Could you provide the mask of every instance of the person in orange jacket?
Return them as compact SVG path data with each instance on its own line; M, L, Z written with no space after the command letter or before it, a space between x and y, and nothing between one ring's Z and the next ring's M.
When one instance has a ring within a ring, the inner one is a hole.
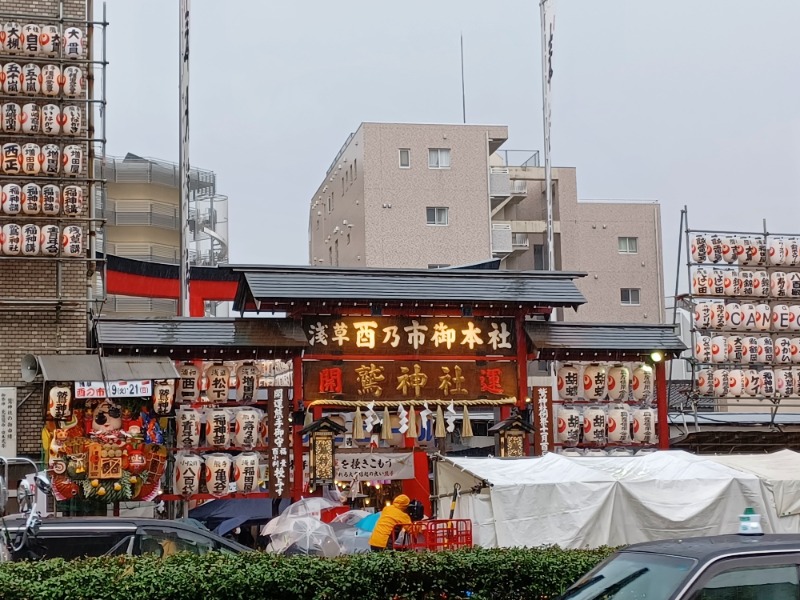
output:
M401 494L396 497L391 504L382 510L371 535L369 540L369 544L372 551L381 551L389 549L393 546L392 534L396 525L409 525L413 522L407 512L410 501L408 496Z

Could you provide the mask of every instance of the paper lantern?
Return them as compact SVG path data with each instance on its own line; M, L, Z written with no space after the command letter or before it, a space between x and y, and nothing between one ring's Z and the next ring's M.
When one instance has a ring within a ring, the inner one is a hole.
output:
M765 271L753 271L754 278L753 287L754 296L761 297L768 297L770 293L770 279L769 274Z
M34 143L26 143L21 147L22 157L22 170L25 175L34 176L38 175L40 173L42 160L41 159L41 149L39 145Z
M702 296L708 295L710 284L709 279L710 273L707 269L699 268L694 270L692 276L692 291L693 295Z
M22 191L21 186L15 183L8 183L2 186L2 194L0 202L2 205L2 213L8 215L17 215L21 213L22 207Z
M199 492L202 473L203 459L199 456L194 454L182 453L178 453L175 463L175 492L180 495L185 497L189 497Z
M725 369L715 369L713 372L713 395L718 398L729 396L729 372Z
M196 448L200 446L201 413L197 410L193 408L185 406L177 407L176 414L176 445L180 448Z
M62 94L67 98L74 99L82 98L84 92L85 82L84 72L80 67L74 66L69 66L63 69L60 81Z
M722 330L725 328L726 320L726 310L724 302L720 301L715 301L711 303L711 324L710 329L717 330Z
M10 96L15 96L20 94L22 89L22 68L20 64L13 62L9 62L4 65L0 77L2 80L2 88L4 93Z
M719 335L711 337L711 363L723 363L727 361L727 341L726 336Z
M84 36L83 32L80 28L73 26L64 29L62 44L64 57L71 59L78 59L83 57L84 53Z
M633 372L631 385L634 398L640 401L649 401L652 397L654 386L654 373L652 367L645 365L640 365L635 368Z
M744 374L742 370L738 369L733 369L728 372L728 377L729 395L737 398L742 396L744 388Z
M237 492L246 494L258 491L259 469L259 455L255 452L243 452L236 457L234 461L234 480L236 484Z
M757 327L755 305L750 303L741 304L742 323L739 329L742 331L754 331Z
M589 400L596 400L604 397L606 388L606 371L605 367L595 363L587 365L584 369L583 380L583 388L582 393L583 397Z
M743 337L742 346L742 351L743 361L750 364L755 364L759 362L758 353L758 337L752 336Z
M42 94L47 97L53 98L59 96L61 91L61 79L62 77L61 70L57 65L47 64L42 69L41 75L42 77Z
M712 309L712 303L708 302L700 302L695 305L694 312L694 329L708 329L711 327Z
M64 187L62 192L63 194L64 214L68 216L80 216L83 212L84 208L83 189L77 185L70 185Z
M716 296L725 296L725 290L724 283L726 271L724 270L714 268L708 278L709 294Z
M723 273L723 281L724 295L730 297L737 297L741 295L741 283L738 271L730 270L725 270Z
M225 365L210 365L206 371L206 376L208 383L207 395L213 403L227 402L228 396L230 373L229 368Z
M22 132L26 134L38 134L41 130L41 111L39 105L31 102L23 105L19 114L19 124L20 122Z
M711 353L712 349L711 342L711 337L697 334L695 337L695 358L701 363L711 363Z
M557 438L559 443L568 443L577 444L580 439L580 434L583 424L583 419L581 413L575 408L571 406L562 406L557 409Z
M12 102L6 102L0 108L2 115L2 131L5 133L19 133L22 125L22 110L19 104Z
M792 376L794 381L793 388L794 392L793 396L796 397L800 396L800 368L796 367L792 367L791 372L792 370Z
M721 253L722 251L722 260L728 264L734 264L737 260L737 251L738 239L733 237L722 238Z
M59 117L61 128L64 135L75 137L81 135L83 126L83 112L80 107L73 105L64 106Z
M41 253L45 256L58 256L60 251L60 230L57 225L49 224L41 227Z
M605 411L601 407L594 405L590 405L584 410L583 415L584 419L583 424L583 441L586 443L595 443L603 445L606 443L606 420L607 416Z
M254 408L242 408L235 411L234 424L233 445L240 448L251 448L257 446L259 442L259 434L258 430L261 416L261 412Z
M707 249L708 253L708 259L713 263L720 263L723 259L723 255L722 251L723 241L719 235L713 234L708 239L708 245Z
M36 256L40 254L41 244L41 231L39 226L34 224L26 224L22 226L22 249L21 254L25 256Z
M2 32L0 32L0 51L10 54L20 54L23 50L22 30L19 23L15 22L7 22L2 27Z
M750 297L756 295L754 291L754 285L755 279L753 271L739 271L738 276L738 287L742 296Z
M771 329L774 331L785 331L790 329L790 320L791 312L788 305L784 304L777 304L772 307L771 311Z
M206 410L205 416L206 420L205 436L207 446L218 448L227 448L230 444L230 435L231 415L229 410L221 407L214 407Z
M56 216L60 214L61 206L61 190L59 186L52 184L42 186L41 191L41 213L48 216Z
M221 453L216 453L205 456L206 478L206 486L209 493L216 497L222 497L230 493L232 459L229 455Z
M782 271L775 271L770 274L770 295L775 298L783 298L788 296L788 282L786 273Z
M745 266L753 264L753 259L757 254L757 248L753 246L752 238L741 238L737 240L736 251L738 264Z
M237 400L241 402L249 402L255 400L259 370L254 364L243 364L236 370L236 388Z
M265 412L261 417L259 424L259 445L264 447L268 446L269 439L268 435L269 427L269 415ZM363 430L363 423L362 425L362 432Z
M773 363L777 365L782 365L791 364L792 360L791 345L791 338L787 337L777 337L774 341L774 352Z
M174 405L175 383L174 379L166 379L164 380L157 380L153 381L152 403L153 413L159 416L167 416L171 414Z
M607 392L609 400L616 401L627 400L629 392L630 382L630 371L625 365L617 364L608 369L607 380Z
M83 172L83 150L81 146L76 144L64 146L62 154L62 171L64 175L74 177L80 176Z
M759 382L758 375L758 371L751 369L743 369L743 395L753 396L757 395Z
M577 368L570 364L565 364L558 369L557 376L557 389L559 398L563 400L576 398L579 394L580 390L579 381L579 373Z
M27 183L22 188L21 201L22 213L26 215L37 215L41 212L42 202L42 191L41 187L34 183Z
M775 394L776 397L785 398L795 395L795 381L792 368L774 368Z
M786 239L788 266L796 266L800 265L800 240L795 237Z
M757 256L757 264L763 266L769 265L768 249L766 239L758 237L755 241L757 248L758 253Z
M698 393L702 395L708 395L712 393L713 389L713 372L709 369L699 369L695 375L695 385Z
M761 303L754 306L755 316L755 323L756 327L755 330L761 332L766 332L771 329L772 321L772 309L769 304Z
M725 305L724 322L725 326L724 329L730 331L740 330L743 322L743 315L741 307L738 303L730 303Z
M82 255L83 251L83 232L81 226L75 225L64 226L62 233L62 256L69 257L77 257Z
M179 372L180 378L179 383L180 397L181 401L192 403L197 402L200 394L200 385L201 373L199 368L195 365L191 363L185 363L179 366Z
M22 247L22 227L15 223L8 223L2 226L2 243L0 246L2 249L2 254L6 256L17 256L21 253Z
M690 245L692 261L696 263L703 263L707 260L710 248L707 238L704 234L694 234L691 239Z
M657 437L655 425L656 423L656 412L651 408L646 408L642 407L635 410L633 414L633 436L634 442L642 444L655 444L657 441Z
M60 55L61 50L60 45L61 37L59 28L54 25L44 25L41 27L40 40L40 54L45 56L52 57Z
M788 251L785 240L780 237L773 237L769 239L767 246L768 250L768 264L772 266L781 266L788 262Z
M8 175L13 175L20 174L21 170L21 145L15 142L10 142L2 145L3 172Z
M40 94L41 90L41 68L37 65L33 63L29 63L22 66L22 75L21 79L22 93L28 96L36 96Z
M726 347L727 361L734 363L740 363L744 362L744 338L739 335L729 335L727 339Z
M48 414L50 418L59 421L69 420L72 415L72 391L70 386L53 386L48 393Z
M40 54L41 50L41 36L42 30L40 25L36 24L27 24L22 27L22 34L21 38L22 52L30 56L36 56Z
M795 338L791 338L791 348L790 348L792 359L792 364L800 364L800 337Z
M623 403L617 403L609 406L607 419L608 437L608 442L624 444L631 442L630 428L631 430L631 414L628 405Z
M791 298L795 300L800 300L800 272L795 271L793 272L787 273L787 295Z
M758 377L759 384L758 385L758 395L768 398L773 397L775 393L775 375L773 369L764 369L759 372Z
M758 363L763 364L772 364L774 357L774 344L772 338L765 336L758 338Z
M47 144L42 147L42 155L43 159L42 168L42 174L51 176L58 175L61 162L61 154L60 147L55 144Z

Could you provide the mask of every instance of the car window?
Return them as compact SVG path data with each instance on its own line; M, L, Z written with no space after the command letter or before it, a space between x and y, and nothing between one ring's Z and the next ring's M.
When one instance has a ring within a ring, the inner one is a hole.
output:
M132 543L136 537L132 535L124 538L114 546L111 550L106 553L106 555L113 556L122 556L130 554Z
M784 565L770 566L766 565L746 568L737 568L724 571L716 575L694 596L694 600L800 600L800 582L798 578L798 570L796 565Z
M102 556L129 534L118 531L77 531L52 533L41 530L36 537L36 541L43 552L45 558L57 558L72 559L84 557L93 557Z
M182 552L188 552L201 555L214 550L214 541L199 534L178 529L164 528L142 528L137 532L138 544L138 554L155 554L159 556L168 556Z

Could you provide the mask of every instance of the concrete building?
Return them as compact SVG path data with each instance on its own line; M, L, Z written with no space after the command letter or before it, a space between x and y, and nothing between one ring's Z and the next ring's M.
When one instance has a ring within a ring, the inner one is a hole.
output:
M178 265L180 261L180 190L179 165L163 161L129 154L123 158L107 158L102 168L102 176L107 182L106 199L98 201L98 212L106 221L103 246L109 254L144 261ZM227 197L216 193L216 174L208 170L192 169L190 176L191 193L189 223L192 236L189 247L191 265L212 266L228 263L228 238ZM104 314L122 316L176 316L177 300L109 295L103 310ZM207 314L223 316L224 306L206 306Z
M312 265L435 268L468 264L499 257L503 269L546 269L544 175L536 152L518 152L501 149L509 134L506 126L362 123L355 133L351 134L332 162L309 204L309 260ZM577 311L566 311L563 320L662 323L664 308L660 210L658 202L578 201L576 169L556 167L553 172L556 269L586 271L589 275L577 283L589 302Z

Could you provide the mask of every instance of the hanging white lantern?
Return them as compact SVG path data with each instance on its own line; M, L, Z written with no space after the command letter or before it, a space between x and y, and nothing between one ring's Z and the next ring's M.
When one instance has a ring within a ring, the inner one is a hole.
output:
M625 365L617 364L608 369L607 380L607 392L609 400L614 401L627 400L630 386L630 370Z
M192 403L197 402L201 389L200 381L202 377L200 369L194 364L189 362L182 364L179 368L180 381L179 388L181 401ZM78 187L76 186L67 186L70 187ZM65 187L65 195L67 189Z
M758 351L758 342L759 338L754 336L748 336L743 338L742 347L743 362L750 364L755 364L759 362Z
M777 337L774 341L774 352L773 363L777 365L782 365L791 364L792 360L791 347L791 338L787 337Z
M0 51L9 54L20 54L23 50L22 29L19 23L15 22L7 22L2 27L2 32L0 32Z
M42 30L40 25L36 24L27 24L22 27L22 34L21 38L22 52L30 56L36 56L40 54L41 48L41 34Z
M736 363L740 363L744 362L744 338L739 335L731 335L727 337L726 352L728 362Z
M769 264L769 260L767 244L766 240L763 238L756 238L756 242L758 250L758 254L757 256L758 260L757 264L760 265L765 266Z
M723 363L727 361L727 341L726 336L720 335L711 337L711 363Z
M26 224L22 226L22 255L27 256L36 256L40 254L41 244L41 231L38 225L32 224Z
M713 234L709 237L708 254L708 259L713 263L720 263L723 257L722 250L723 240L718 234Z
M702 395L711 395L713 388L713 372L709 369L701 369L695 372L695 383L698 393Z
M48 393L48 415L53 419L59 421L65 421L69 420L72 414L72 389L68 386L53 386Z
M19 143L14 142L10 142L2 145L3 172L8 175L16 175L21 173L21 147Z
M69 66L63 69L60 80L62 93L66 98L77 99L83 96L85 85L85 78L83 70L79 67L75 66Z
M584 368L583 381L583 387L582 396L588 400L594 400L604 398L606 387L606 369L601 365L592 363L588 365Z
M259 445L264 447L268 446L269 440L268 432L269 430L269 415L265 412L262 416L260 420L259 427Z
M775 397L786 398L795 395L795 382L792 370L792 368L774 368L775 392Z
M724 295L728 297L737 297L741 295L741 290L740 288L741 284L738 271L730 270L725 270L723 273L723 281Z
M774 357L774 344L772 338L765 336L758 338L758 363L763 364L772 364Z
M254 408L241 408L235 411L234 424L233 445L239 448L252 448L257 446L259 441L259 434L258 430L261 416L261 412Z
M78 216L82 214L84 209L83 191L81 187L77 185L71 185L63 187L63 194L64 214L68 216Z
M152 404L153 413L159 416L167 416L171 414L173 409L175 392L175 379L166 379L153 381Z
M22 146L22 170L25 175L34 176L38 175L40 173L42 161L41 154L41 149L39 145L34 143L27 143Z
M84 36L83 32L80 28L73 26L64 28L62 43L63 49L63 54L65 58L74 59L79 59L83 57L84 53Z
M41 114L39 105L32 102L22 106L19 118L22 132L26 134L38 134L41 130Z
M713 301L711 305L712 314L711 319L711 329L716 330L722 330L725 328L726 320L726 311L724 302L720 301Z
M8 223L2 226L2 254L6 256L17 256L21 253L22 247L22 228L19 224L13 223Z
M784 264L788 256L785 240L780 237L770 237L768 244L768 264L772 266L780 266Z
M787 295L791 298L795 300L800 300L800 272L795 271L793 272L787 273Z
M81 146L76 144L64 146L62 157L63 175L74 177L80 176L83 172L83 150Z
M255 452L243 452L236 457L234 461L234 480L236 484L237 492L247 494L258 491L259 469L259 455Z
M646 407L636 408L633 414L633 436L634 442L641 444L655 444L657 441L656 424L656 413L652 408Z
M737 398L742 396L744 388L744 374L742 370L736 369L728 371L728 377L729 395Z
M713 372L713 395L718 398L729 396L729 372L725 369L715 369Z
M185 453L178 453L175 462L175 490L177 494L185 497L189 497L199 493L203 462L202 458L198 455Z
M788 296L788 285L786 273L781 271L775 271L770 274L770 295L775 298L783 298Z
M696 234L692 236L690 248L691 248L691 253L692 261L696 263L703 263L707 260L710 248L707 238L704 234Z
M230 475L231 471L232 461L229 455L220 453L216 453L205 456L206 474L206 485L209 493L216 497L221 497L229 494L229 489L231 481Z
M58 175L60 169L61 157L60 147L56 144L47 144L42 147L43 162L42 167L42 174L47 175Z
M5 133L19 133L21 129L22 119L22 110L19 104L12 102L9 102L2 104L2 131Z
M759 380L758 391L758 395L768 398L773 397L775 393L775 375L773 369L762 369L758 375Z
M21 186L15 183L9 183L2 186L2 213L8 215L17 215L21 213L22 209L22 191Z
M754 279L753 287L754 296L761 297L768 297L770 292L770 279L769 274L765 271L753 271Z
M61 206L61 190L58 185L50 184L42 186L42 214L49 216L56 216L60 214Z
M700 302L695 305L694 312L694 325L695 329L709 329L711 325L712 311L712 307L710 302Z
M800 265L800 240L795 237L786 239L788 266L796 266Z
M176 414L176 445L180 448L196 448L200 446L201 413L196 409L186 406L177 407Z
M54 25L43 25L41 29L40 38L40 54L45 56L52 57L60 55L61 49L60 47L61 37L60 31L58 27Z
M22 205L22 213L26 215L37 215L41 212L42 198L42 190L40 186L34 183L27 183L22 188L22 193L21 197Z
M709 287L709 294L716 296L725 296L724 280L726 271L719 269L713 269L708 279Z
M634 398L639 401L650 401L652 397L654 389L654 373L652 368L648 365L641 364L634 369L632 376L632 381L631 386Z
M695 335L695 358L702 363L711 363L711 337L698 334Z
M709 294L709 289L710 285L709 278L710 273L707 269L699 268L694 270L692 276L692 294L698 296L704 296Z
M756 331L762 332L766 332L771 329L772 319L772 310L769 304L761 303L754 306L755 314Z
M741 307L738 303L730 303L725 306L725 325L724 329L728 331L735 331L741 328L743 321L743 315Z
M557 408L557 438L558 442L568 444L577 444L580 439L580 434L583 424L583 419L579 410L572 406L562 405Z
M83 251L83 232L81 226L75 225L64 226L62 233L62 256L71 257L77 257L82 255Z
M583 441L586 443L594 443L602 445L606 444L606 413L600 406L594 405L590 405L585 409L583 414L584 418L583 427Z
M728 264L734 264L737 260L737 253L736 248L738 244L738 239L732 237L722 238L722 260Z
M577 368L571 364L564 364L558 369L557 376L557 390L560 399L565 400L576 398L579 394L580 389L579 380L579 373Z
M252 364L244 364L239 366L236 372L236 388L237 400L240 402L249 402L255 400L259 373L258 368Z
M13 62L9 62L4 65L0 77L2 80L2 88L4 93L10 96L15 96L21 94L22 84L22 68L20 64Z
M800 368L796 367L792 367L791 371L793 379L793 389L794 391L793 396L796 397L800 396Z
M82 131L83 123L82 119L83 115L83 111L80 107L73 105L64 106L59 117L62 131L64 135L75 137L80 135Z
M46 256L58 256L60 249L60 228L56 225L50 224L41 227L41 236L42 240L41 249L42 254Z
M608 442L622 444L629 443L631 439L630 431L631 427L631 414L628 405L624 403L616 403L609 406L607 419L608 437Z
M751 369L743 369L743 394L747 396L755 396L757 393L759 384L758 371Z
M789 330L791 313L788 305L784 304L777 304L772 307L771 322L771 327L772 331L784 331Z
M740 329L742 331L754 331L757 327L755 305L751 303L741 304L742 322Z
M206 441L206 445L217 448L227 448L230 444L230 427L231 419L229 410L221 407L206 409L206 427L205 431Z
M41 68L37 65L33 63L23 65L22 70L22 78L21 82L23 94L29 96L38 96L41 91Z
M749 249L751 248L751 238L738 238L736 247L737 261L739 265L746 265L753 264L750 262L751 258L749 253Z
M44 96L52 98L60 95L61 89L61 83L62 75L61 70L57 65L47 64L42 69L42 92Z
M756 295L754 289L755 278L753 271L739 271L737 276L738 278L738 287L742 296L752 297Z
M791 350L790 348L792 359L792 364L800 364L800 337L795 338L791 338Z

